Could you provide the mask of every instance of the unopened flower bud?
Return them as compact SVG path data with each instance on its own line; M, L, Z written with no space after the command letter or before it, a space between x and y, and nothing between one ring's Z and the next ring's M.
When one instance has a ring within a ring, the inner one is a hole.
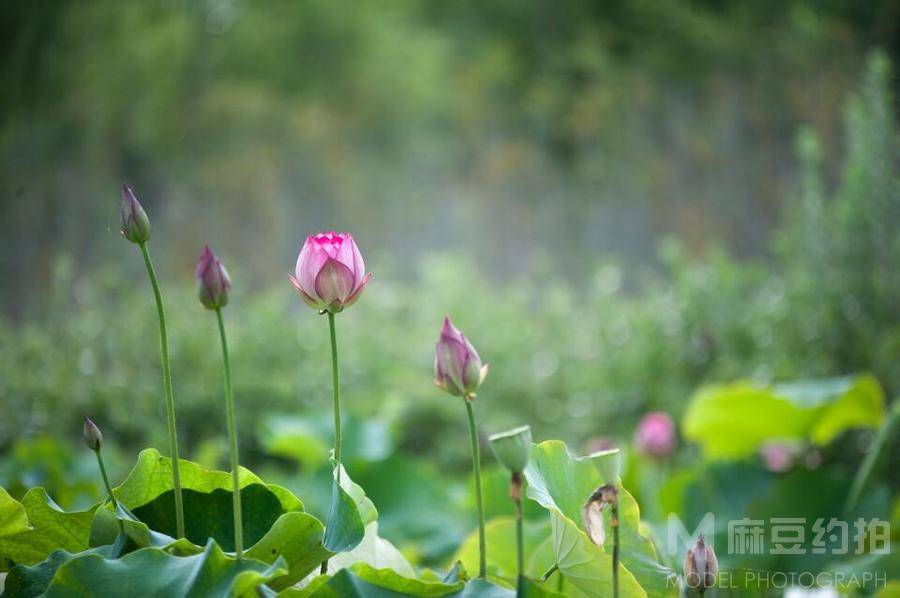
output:
M147 215L131 189L127 184L123 184L122 191L122 200L120 206L121 232L126 239L135 243L141 243L149 240L151 227Z
M196 272L198 295L201 304L208 309L218 309L228 304L228 296L231 289L231 282L227 271L209 247L205 245L197 265Z
M670 456L676 447L676 432L674 423L668 414L659 411L647 414L639 423L635 433L634 441L638 450L647 455L659 459L664 459Z
M99 428L90 417L85 416L83 423L83 435L86 445L93 451L99 451L102 443L102 434Z
M701 533L694 545L686 553L683 566L685 582L688 587L698 589L702 595L707 589L716 585L718 570L718 562L712 546L707 543Z
M338 313L356 301L369 281L372 273L366 273L363 257L351 233L320 232L307 238L300 252L296 263L295 272L289 279L305 302L320 312Z
M449 393L456 396L462 396L468 399L474 398L476 389L483 383L488 371L488 365L482 365L481 359L476 350L461 332L453 326L449 316L445 316L439 339L436 345L436 354L434 366L435 384Z
M521 474L529 462L531 447L531 432L530 427L526 425L504 432L489 436L490 445L497 459L513 474Z
M618 526L617 510L618 502L618 493L616 487L610 484L602 486L592 493L582 508L582 521L586 532L591 541L598 546L603 546L606 538L603 510L607 507L613 509L610 526Z

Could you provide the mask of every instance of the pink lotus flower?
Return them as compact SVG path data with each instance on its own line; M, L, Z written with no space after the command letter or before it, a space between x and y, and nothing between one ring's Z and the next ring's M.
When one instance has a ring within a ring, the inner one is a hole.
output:
M449 316L446 316L436 346L436 355L434 364L435 384L452 395L474 398L475 392L485 379L488 371L488 364L482 365L480 357L475 349L458 329L453 326Z
M330 231L326 233L320 232L307 238L298 257L294 276L288 277L306 303L317 310L337 313L354 303L368 282L371 274L366 272L363 258L352 236L348 233L337 233Z
M676 443L676 432L674 423L667 413L657 411L647 414L639 423L635 433L634 442L638 450L650 456L657 458L667 458L674 451Z
M788 443L767 443L759 449L766 469L774 473L782 473L791 469L793 465L796 452L794 447Z
M203 251L198 261L196 272L199 301L207 309L217 309L227 305L229 292L231 288L231 282L227 271L208 245L204 245Z

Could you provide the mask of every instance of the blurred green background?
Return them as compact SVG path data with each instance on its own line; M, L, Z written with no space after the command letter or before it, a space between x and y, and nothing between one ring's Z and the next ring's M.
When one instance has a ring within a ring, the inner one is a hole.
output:
M447 476L465 508L466 432L462 406L431 385L432 350L443 314L450 313L492 368L477 402L484 434L531 422L537 439L560 438L580 452L604 439L627 446L641 414L664 409L679 421L698 387L744 379L760 384L871 373L889 401L900 388L900 193L892 64L900 60L900 6L895 2L788 1L438 2L57 1L4 3L0 9L0 402L0 484L15 491L41 482L65 505L96 497L90 457L77 450L82 415L92 414L114 447L112 472L123 476L139 446L166 447L154 307L138 250L118 235L118 189L124 180L134 187L154 226L150 245L167 297L182 451L209 466L226 465L221 373L214 318L195 301L193 268L203 243L209 242L232 273L235 291L225 314L231 336L242 461L316 493L329 443L330 378L326 321L300 302L287 280L305 235L327 227L353 232L375 276L358 304L338 317L351 474L377 499L386 536L431 561L446 557L470 529L466 515L410 527L397 500L379 472L404 471L422 505L438 500ZM820 446L831 482L852 478L882 417L880 407ZM880 490L895 498L900 478L878 469ZM696 468L702 452L685 441L678 462ZM497 513L505 510L503 480L496 476ZM757 456L741 455L741 467L762 468ZM888 445L887 463L900 457L896 443Z

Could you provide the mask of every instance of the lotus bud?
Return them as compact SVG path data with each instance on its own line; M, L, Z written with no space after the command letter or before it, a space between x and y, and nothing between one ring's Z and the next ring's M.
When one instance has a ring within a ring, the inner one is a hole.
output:
M707 589L716 585L718 570L718 562L712 546L707 543L701 533L694 545L686 553L683 566L685 582L688 587L698 589L702 595Z
M149 240L151 228L148 217L132 190L127 184L123 184L122 191L122 200L120 206L121 232L125 238L134 243L142 243Z
M227 305L229 293L231 289L231 281L226 269L210 248L206 244L197 264L196 273L198 296L201 304L208 309L218 309Z
M664 459L670 456L676 447L676 432L674 423L667 413L661 412L651 412L640 421L635 432L634 442L638 450L645 454L658 459Z
M774 473L783 473L791 469L794 463L795 451L793 446L785 443L768 443L760 448L760 452L766 469Z
M483 383L488 371L488 364L482 365L480 357L475 349L460 331L453 326L449 316L446 316L436 346L436 355L434 364L435 384L450 394L457 396L462 396L469 400L474 399L476 390Z
M99 428L90 417L85 416L83 422L83 435L86 445L92 450L96 452L100 450L102 442L102 434Z
M529 462L531 447L531 432L530 427L526 425L504 432L489 436L490 445L495 455L502 465L514 474L521 474Z
M356 301L369 280L371 273L366 273L363 258L351 234L330 232L324 233L320 232L307 238L298 256L294 275L288 277L306 304L322 312L338 313Z
M606 538L603 510L607 507L615 509L609 525L618 526L617 513L617 488L613 485L603 485L592 493L582 508L582 520L586 533L593 543L598 546L603 546Z

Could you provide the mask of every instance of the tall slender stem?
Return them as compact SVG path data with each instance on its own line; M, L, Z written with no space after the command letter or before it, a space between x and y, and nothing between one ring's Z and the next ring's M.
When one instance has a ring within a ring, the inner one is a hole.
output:
M340 380L335 322L335 314L327 311L329 326L332 368L333 404L334 436L334 458L336 462L336 479L335 483L340 484L341 468L341 423L340 400ZM320 573L324 575L327 571L328 565L328 559L325 559L320 566Z
M220 335L223 359L226 399L226 415L230 446L233 494L234 543L237 558L242 558L243 548L242 511L239 478L238 446L234 412L234 403L229 354L223 318L220 307L215 309Z
M613 543L612 568L613 598L618 598L619 594L619 555L620 547L619 528L618 499L617 495L611 505L611 526L613 529Z
M118 504L113 494L112 488L109 480L103 459L99 447L95 452L102 478L110 500L115 510L118 511ZM124 532L124 527L122 521L118 519L120 530Z
M523 526L523 522L521 498L517 498L515 501L516 511L516 523L517 545L517 555L518 575L520 579L524 574L524 549Z
M166 319L164 307L158 280L145 242L140 242L139 246L142 252L155 297L158 314L160 333L160 349L161 355L169 440L173 469L173 480L177 535L179 539L185 537L185 530L178 447L175 414L175 406L171 375Z
M900 401L897 401L888 415L869 449L859 470L853 481L845 506L845 513L849 513L855 508L880 456L887 444L892 433L896 431L900 417Z
M338 355L335 322L335 314L327 312L329 325L331 349L332 369L333 401L334 435L334 457L337 464L337 480L340 484L341 456L341 422L340 399L340 379L338 361Z
M479 564L479 578L484 578L486 571L486 545L485 522L482 487L481 475L480 452L476 425L472 402L469 398L464 397L464 401L467 409L468 420L470 433L472 452L474 479L475 484L478 514L480 559Z

